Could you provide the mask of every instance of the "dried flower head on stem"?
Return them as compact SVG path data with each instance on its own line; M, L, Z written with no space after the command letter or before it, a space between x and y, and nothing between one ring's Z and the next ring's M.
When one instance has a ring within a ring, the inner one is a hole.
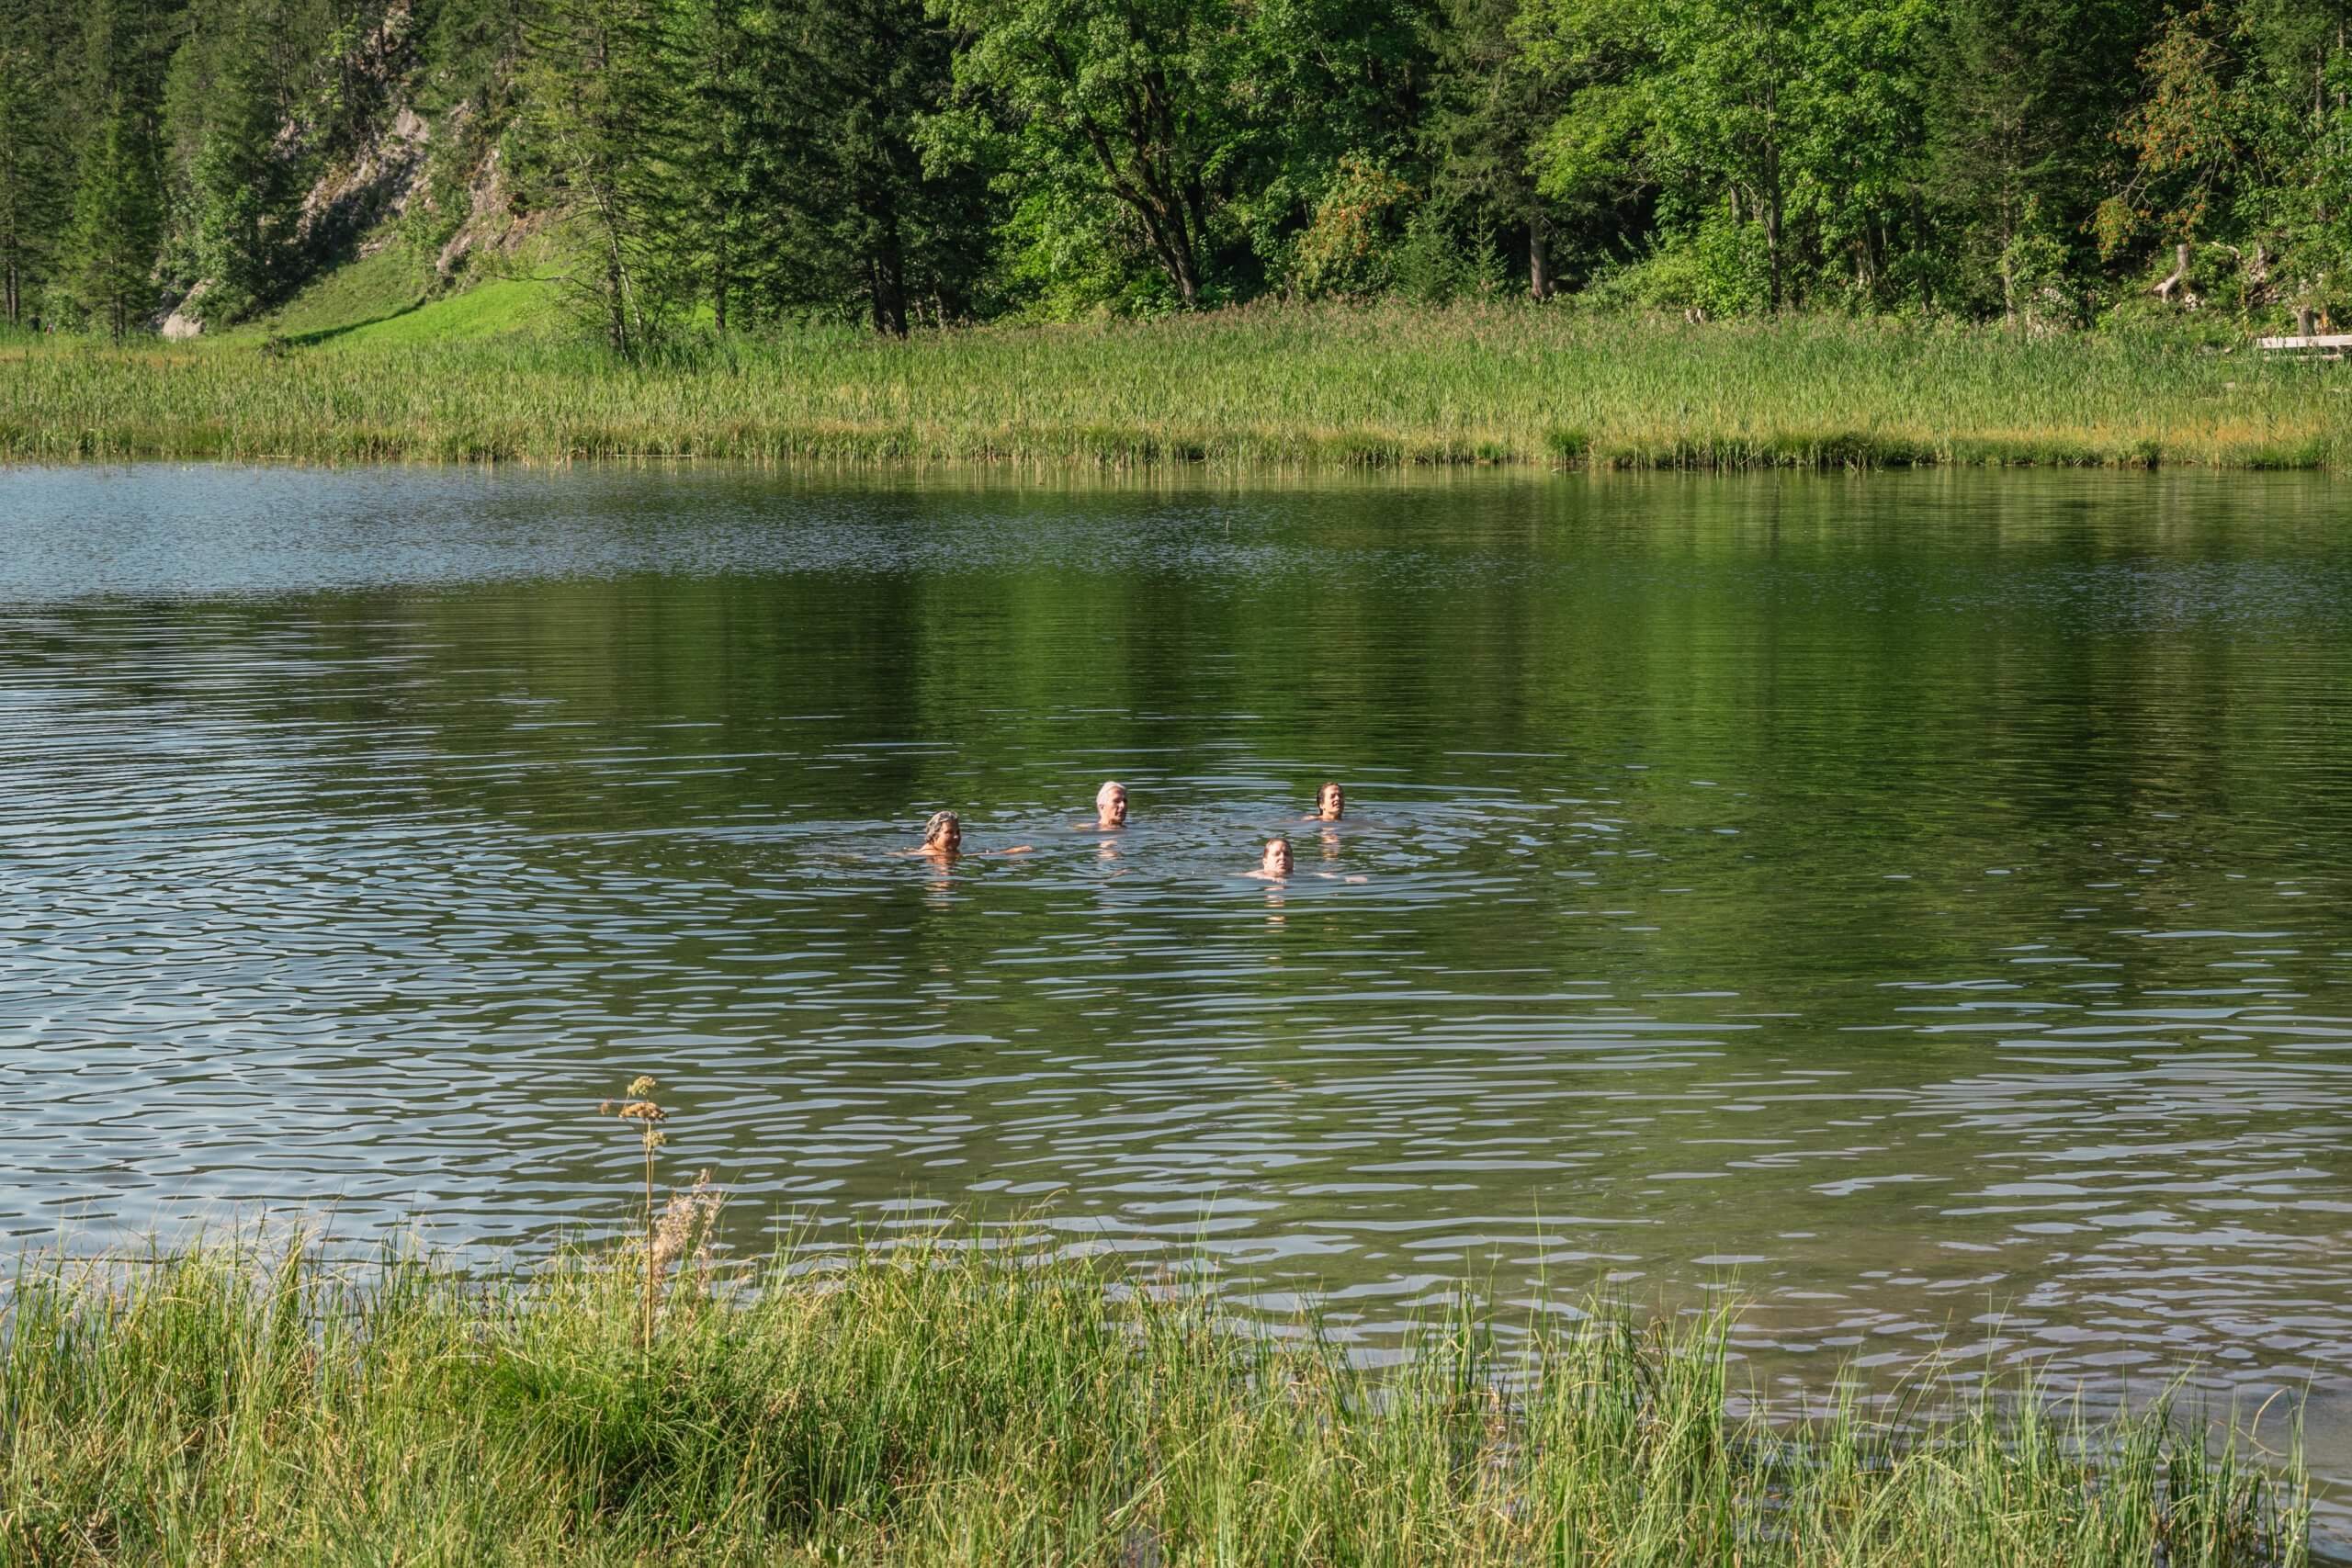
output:
M668 1142L659 1123L667 1120L668 1111L650 1098L657 1086L651 1075L639 1075L628 1083L622 1101L600 1101L599 1111L639 1125L644 1159L642 1201L645 1244L645 1269L640 1319L640 1347L650 1348L653 1337L659 1278L656 1267L655 1224L653 1210L653 1154Z

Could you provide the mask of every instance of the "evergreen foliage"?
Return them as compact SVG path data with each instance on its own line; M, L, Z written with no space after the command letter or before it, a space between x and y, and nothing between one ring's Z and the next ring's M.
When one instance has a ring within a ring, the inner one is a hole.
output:
M53 97L33 50L13 33L0 33L0 318L11 326L23 326L36 310L36 301L53 258L52 237L65 200L63 140L51 107Z
M383 215L322 219L337 194L379 168L390 126L430 122L427 188L401 199L406 243L450 275L505 234L554 231L576 294L612 349L633 357L684 331L742 332L805 317L859 321L883 334L975 318L1149 314L1266 297L1569 295L1710 319L1801 310L1938 313L2041 332L2218 310L2239 330L2352 310L2352 0L0 0L0 312L130 332L200 283L208 322L267 311Z
M154 304L153 275L164 223L156 106L160 51L159 23L140 0L98 0L88 10L83 32L84 83L88 128L78 157L62 276L66 297L85 316L118 341L142 323Z
M662 223L672 209L678 186L671 157L683 127L669 92L670 70L659 0L549 0L531 34L518 141L520 175L540 203L577 221L584 243L580 269L570 281L590 306L608 347L624 358L635 356L663 324L673 300L662 291Z
M109 100L99 127L84 153L68 244L74 254L70 287L75 301L118 342L137 325L153 302L152 275L163 222L153 144L147 117L122 96Z
M209 286L204 299L207 315L232 319L275 300L287 282L300 192L296 183L297 163L281 149L281 129L290 126L289 85L278 73L272 41L278 6L254 0L232 15L225 58L190 175L196 214L196 265Z
M757 141L778 151L763 168L763 207L774 216L773 302L783 308L865 315L876 332L903 336L916 319L954 320L971 313L989 254L986 189L974 165L951 152L926 159L915 135L921 115L946 99L953 68L952 39L943 26L926 17L917 0L788 0L775 8Z

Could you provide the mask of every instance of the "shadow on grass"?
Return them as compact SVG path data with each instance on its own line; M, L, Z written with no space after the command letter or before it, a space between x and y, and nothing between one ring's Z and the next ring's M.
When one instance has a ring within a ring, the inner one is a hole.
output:
M393 321L421 310L427 301L425 296L419 296L405 305L379 316L363 321L302 333L284 334L274 340L288 348L314 346L362 330Z

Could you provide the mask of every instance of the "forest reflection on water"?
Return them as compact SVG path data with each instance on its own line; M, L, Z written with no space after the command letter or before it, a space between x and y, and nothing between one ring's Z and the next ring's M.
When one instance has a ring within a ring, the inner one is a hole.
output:
M1647 1298L1753 1297L1746 1346L1798 1383L1841 1359L1904 1367L1929 1349L2143 1388L2181 1368L2246 1397L2314 1379L2309 1441L2323 1473L2352 1477L2352 938L2344 900L2352 835L2352 557L2331 482L2296 476L1981 474L1712 480L1566 477L1103 486L675 471L297 471L150 468L0 473L0 1134L15 1151L0 1225L88 1246L266 1208L324 1210L355 1239L408 1224L455 1247L528 1247L616 1222L630 1150L593 1107L639 1069L672 1086L678 1167L710 1165L733 1190L740 1243L782 1230L827 1246L971 1211L1155 1260L1206 1258L1272 1308L1320 1289L1339 1328L1375 1346L1470 1276L1511 1301L1608 1277ZM970 847L1037 846L941 870L898 854L938 806L962 809ZM1301 874L1279 888L1243 876L1272 832L1295 838ZM1084 830L1103 777L1134 792L1126 831ZM1347 782L1351 815L1330 829L1298 819L1325 776Z

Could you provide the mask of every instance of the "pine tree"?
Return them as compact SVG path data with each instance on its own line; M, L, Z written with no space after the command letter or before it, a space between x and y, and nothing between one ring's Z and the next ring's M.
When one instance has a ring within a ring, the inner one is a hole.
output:
M586 300L610 349L623 357L637 357L662 327L669 301L662 266L664 231L680 194L665 161L679 107L669 74L660 0L549 0L529 31L517 177L538 201L578 223L591 251L585 270L572 281Z
M953 158L930 170L915 137L919 118L945 104L953 84L953 40L915 0L786 0L775 8L776 46L763 127L764 187L779 228L782 298L794 305L857 306L877 333L903 336L925 299L937 317L959 314L967 308L988 249L986 199L976 171Z
M723 335L741 315L754 279L763 272L756 167L760 55L741 0L677 0L668 23L668 65L680 122L671 146L672 180L656 186L665 267L679 282L680 291L709 300L715 329Z
M51 107L55 99L52 84L40 73L34 51L13 39L0 39L0 320L20 326L50 264L52 236L65 204L64 149Z
M1445 0L1442 23L1434 30L1435 70L1420 137L1433 195L1487 233L1511 231L1523 238L1531 298L1547 298L1555 287L1548 207L1536 189L1532 143L1559 109L1559 95L1528 59L1511 28L1521 9L1517 0Z
M119 342L147 312L154 299L153 270L162 238L163 213L152 117L119 92L110 101L83 158L69 241L73 259L72 289L82 308L106 325L110 336Z
M2161 7L2150 0L1948 0L1929 107L1934 188L1945 203L1945 230L1958 243L1954 272L1959 303L1975 312L2018 310L2018 256L2034 255L2039 277L2055 276L2070 252L2086 250L2093 213L2112 183L2101 166L2117 159L2114 139L2128 107L2137 56L2151 34Z
M119 341L142 321L156 301L155 268L165 228L158 111L161 96L160 32L143 0L96 0L85 17L83 98L78 107L90 127L77 160L63 281L73 300Z
M295 163L279 138L289 113L288 92L270 43L277 7L264 4L245 7L234 24L235 33L208 112L203 141L191 172L198 216L197 252L199 267L209 284L203 304L208 320L232 321L275 300L287 282L300 195Z

